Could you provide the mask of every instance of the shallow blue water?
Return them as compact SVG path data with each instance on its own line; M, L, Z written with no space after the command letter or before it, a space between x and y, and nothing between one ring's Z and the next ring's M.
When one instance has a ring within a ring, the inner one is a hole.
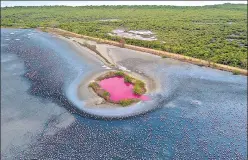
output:
M163 63L150 66L146 72L154 72L161 82L162 91L154 96L157 101L148 105L154 105L155 110L142 115L122 120L107 120L95 119L80 113L69 100L65 92L70 83L79 75L84 75L96 69L100 69L102 64L98 62L92 63L91 59L78 56L75 50L64 41L45 33L29 30L1 29L1 79L2 85L1 104L2 136L4 140L1 143L2 159L30 159L34 158L43 159L149 159L246 159L247 151L247 139L246 135L247 127L247 83L245 76L235 76L230 73L183 63L179 65L172 65L170 58Z

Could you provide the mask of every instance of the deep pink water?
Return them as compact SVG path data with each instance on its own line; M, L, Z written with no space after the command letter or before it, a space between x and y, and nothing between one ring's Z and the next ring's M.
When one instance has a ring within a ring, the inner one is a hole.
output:
M105 90L110 93L110 100L117 102L117 101L125 99L131 99L136 98L146 101L144 100L149 100L149 97L144 95L142 95L140 96L133 93L133 85L130 83L128 83L124 82L124 78L122 77L113 77L111 78L105 79L101 81L100 81L99 85Z

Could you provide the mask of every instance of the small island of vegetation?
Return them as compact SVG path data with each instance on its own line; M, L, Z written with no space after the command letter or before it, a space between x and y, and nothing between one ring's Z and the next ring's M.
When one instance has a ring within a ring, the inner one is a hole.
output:
M122 106L127 106L133 103L138 102L142 99L139 98L147 91L145 85L145 83L140 80L137 79L130 76L122 71L111 71L99 77L93 82L92 81L89 85L90 89L91 87L97 95L103 98L108 102L121 105ZM103 89L100 83L101 81L112 78L116 78L114 77L121 78L125 81L123 81L128 87L130 84L133 89L133 94L132 98L117 99L113 99L112 100L111 95L107 90Z

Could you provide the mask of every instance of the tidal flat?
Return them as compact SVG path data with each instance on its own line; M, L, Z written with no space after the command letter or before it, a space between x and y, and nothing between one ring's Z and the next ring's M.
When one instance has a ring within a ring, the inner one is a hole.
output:
M31 29L1 29L1 137L1 159L132 159L247 159L247 77L205 67L202 67L168 58L163 58L149 54L103 44L96 44L99 51L109 55L116 66L140 77L144 77L151 86L148 95L152 100L138 103L133 106L134 110L129 110L121 113L127 118L110 119L111 116L118 117L120 112L112 108L100 108L96 109L85 102L94 97L86 90L80 91L84 95L80 98L78 91L80 86L99 73L111 70L96 54L68 39Z

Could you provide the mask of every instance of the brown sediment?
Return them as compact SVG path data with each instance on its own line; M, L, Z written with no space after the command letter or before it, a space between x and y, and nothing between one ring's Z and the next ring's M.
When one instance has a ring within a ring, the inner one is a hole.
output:
M208 61L195 58L178 54L168 52L164 51L160 51L148 48L125 44L124 47L125 48L138 51L145 52L160 56L164 56L186 62L194 64L201 66L205 66L208 67L225 71L234 72L232 73L246 75L247 77L248 73L247 70L236 67L220 64ZM88 36L82 35L75 33L71 32L56 28L46 28L46 31L52 33L60 35L65 36L80 38L95 41L98 43L102 43L111 45L119 47L121 47L121 44L118 42L108 40L104 40L99 38L96 38Z

